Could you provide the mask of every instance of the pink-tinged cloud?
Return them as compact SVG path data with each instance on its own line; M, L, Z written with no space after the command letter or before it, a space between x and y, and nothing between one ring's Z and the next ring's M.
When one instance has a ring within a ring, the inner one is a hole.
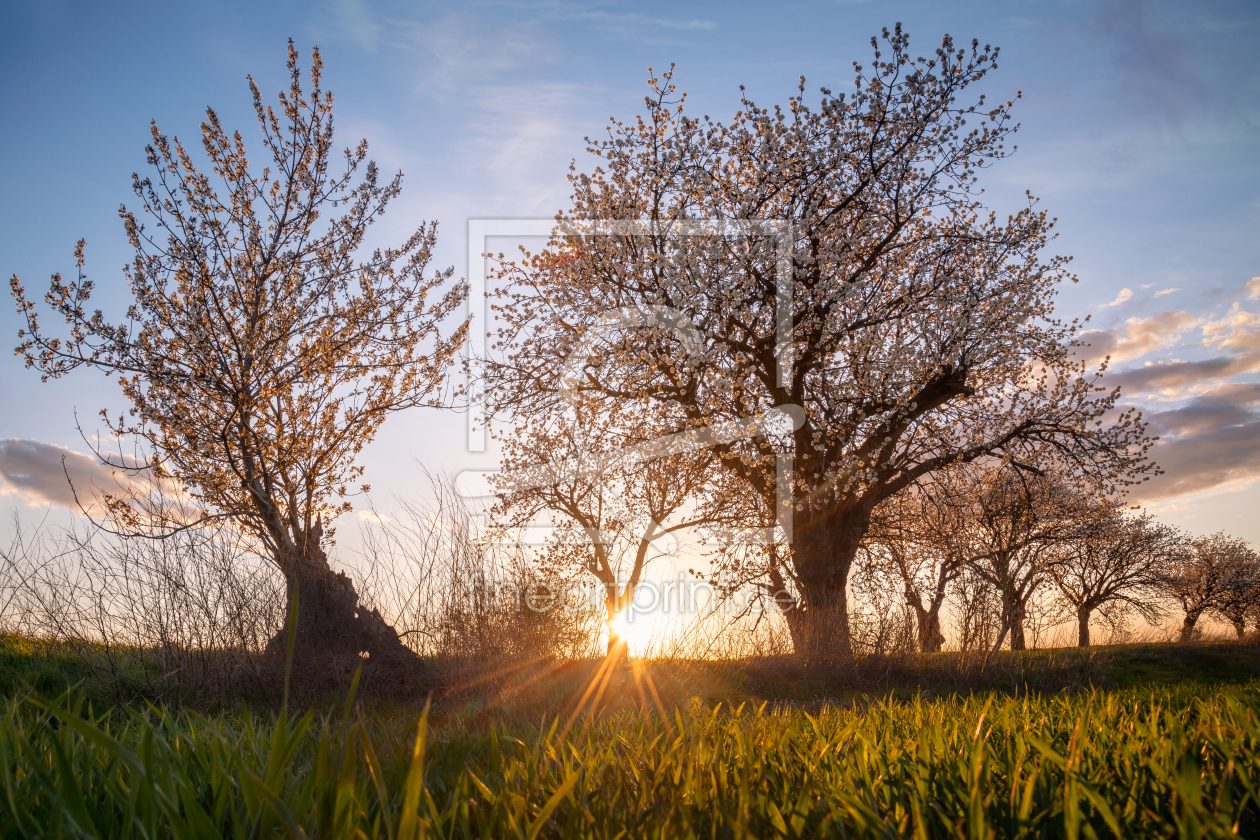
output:
M1109 302L1102 305L1098 308L1103 309L1119 306L1131 299L1134 293L1131 289L1126 287L1119 292L1116 298Z
M1242 309L1239 303L1234 303L1228 313L1216 320L1209 320L1203 324L1204 345L1216 348L1243 351L1260 351L1260 313L1252 313Z
M92 511L101 492L117 495L133 494L144 485L137 481L135 474L103 465L97 458L54 445L23 439L0 439L0 494L15 494L32 503L43 504L49 503L77 510L81 507ZM124 457L118 463L136 466L142 464L136 458Z
M1218 387L1199 396L1182 408L1148 415L1151 431L1162 438L1152 449L1151 456L1166 473L1138 487L1132 494L1137 499L1147 502L1204 491L1227 484L1249 482L1260 474L1260 383L1233 383Z
M1192 385L1260 371L1260 351L1232 356L1224 356L1193 362L1183 362L1157 363L1106 375L1105 384L1109 387L1120 386L1125 396L1143 393L1180 391Z
M1140 357L1153 351L1179 342L1186 331L1198 325L1200 319L1188 312L1170 310L1145 318L1129 318L1122 328L1114 330L1089 330L1078 335L1077 339L1090 346L1078 349L1078 355L1090 364L1096 364L1109 356L1112 364Z

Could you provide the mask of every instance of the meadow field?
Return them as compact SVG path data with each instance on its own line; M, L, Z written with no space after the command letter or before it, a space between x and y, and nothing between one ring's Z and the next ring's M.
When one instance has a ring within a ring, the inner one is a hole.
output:
M967 687L960 667L942 655L915 663L862 663L846 676L771 663L636 663L605 670L597 663L518 676L517 691L465 691L422 707L352 695L271 711L248 706L205 713L138 702L117 708L85 686L48 694L70 672L47 671L42 694L14 670L24 654L10 638L2 660L9 696L0 725L0 835L7 837L428 837L1189 837L1256 836L1260 829L1260 653L1248 644L1168 645L1002 655ZM761 690L761 679L772 670L780 676L773 695Z

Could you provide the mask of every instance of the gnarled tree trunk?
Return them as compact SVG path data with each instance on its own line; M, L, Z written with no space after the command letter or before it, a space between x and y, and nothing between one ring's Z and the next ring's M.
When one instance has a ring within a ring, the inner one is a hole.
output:
M917 638L920 650L924 653L938 652L942 650L945 639L941 628L940 615L941 601L934 601L930 608L924 609L920 607L916 607L917 631Z
M1200 611L1188 611L1183 621L1178 641L1187 642L1191 640L1197 621L1200 616Z
M1023 601L1013 587L1002 587L1003 617L1005 627L1009 629L1010 635L1010 647L1012 651L1021 651L1026 650L1026 640L1024 622L1024 605Z
M930 606L925 607L922 598L908 583L905 589L906 602L914 610L916 618L916 639L920 652L939 652L943 646L944 638L941 628L939 613L943 599L939 597L933 599Z
M278 561L291 592L297 592L297 615L293 670L295 678L321 686L347 684L358 666L363 664L364 684L383 690L399 690L417 686L423 677L421 658L403 644L398 634L377 611L361 604L352 581L345 573L333 571L321 546L322 526L318 522L312 528L304 551L296 550ZM284 656L287 646L287 623L270 641L266 652Z

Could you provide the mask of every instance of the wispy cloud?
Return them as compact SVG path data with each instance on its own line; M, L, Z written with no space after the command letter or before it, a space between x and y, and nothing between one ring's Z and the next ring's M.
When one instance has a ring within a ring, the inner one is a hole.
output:
M696 18L669 18L644 15L632 12L627 13L604 10L576 11L567 17L574 20L585 20L596 24L601 28L622 31L629 27L656 28L671 30L713 30L719 26L715 21Z
M330 0L325 4L322 28L334 32L367 51L374 51L385 33L385 28L364 0Z
M1112 307L1118 307L1132 298L1134 293L1131 289L1126 287L1121 290L1115 299L1108 303L1100 305L1099 309L1104 309Z
M388 515L380 513L374 510L360 510L356 512L357 514L357 519L362 523L369 525L384 525L389 524L393 521Z
M1172 288L1164 289L1157 292L1153 295L1153 298L1157 299L1174 293L1181 290L1178 288L1174 287Z

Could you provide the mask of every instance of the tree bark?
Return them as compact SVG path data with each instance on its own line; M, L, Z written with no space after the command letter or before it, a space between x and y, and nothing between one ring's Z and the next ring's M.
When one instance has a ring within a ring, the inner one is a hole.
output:
M916 617L916 640L920 651L925 653L941 651L944 641L944 637L941 631L939 613L943 599L939 596L933 599L930 607L924 607L922 599L907 579L905 589L906 603L914 610Z
M938 652L943 648L944 638L941 628L939 611L941 606L939 602L934 602L930 608L924 608L916 604L917 636L920 651L925 653Z
M386 690L399 690L418 684L421 677L422 659L403 644L398 634L376 610L370 610L360 603L352 581L346 574L332 570L319 543L322 529L318 524L313 529L306 551L286 558L280 565L290 589L298 594L293 670L298 678L320 686L346 684L361 663L364 668L364 685ZM271 639L267 647L267 653L284 655L287 649L288 621L285 626Z
M1180 633L1179 641L1184 642L1190 641L1200 612L1195 612L1187 612Z
M851 658L853 653L847 605L847 580L862 538L869 527L869 514L814 515L797 527L793 548L795 565L801 592L800 603L786 615L794 651L812 661Z
M1078 624L1078 647L1090 647L1090 634L1089 623L1092 610L1086 607L1082 607L1077 610Z
M1008 626L1010 633L1010 650L1015 651L1021 651L1026 650L1026 642L1024 622L1024 603L1015 590L1011 587L1003 587L1002 592L1004 625Z
M1011 646L1011 650L1016 651L1023 651L1027 649L1024 621L1022 615L1018 615L1013 621L1012 625Z
M820 662L851 659L852 653L847 607L847 582L837 582L820 593L815 591L807 606L787 614L789 631L795 652L810 662Z

